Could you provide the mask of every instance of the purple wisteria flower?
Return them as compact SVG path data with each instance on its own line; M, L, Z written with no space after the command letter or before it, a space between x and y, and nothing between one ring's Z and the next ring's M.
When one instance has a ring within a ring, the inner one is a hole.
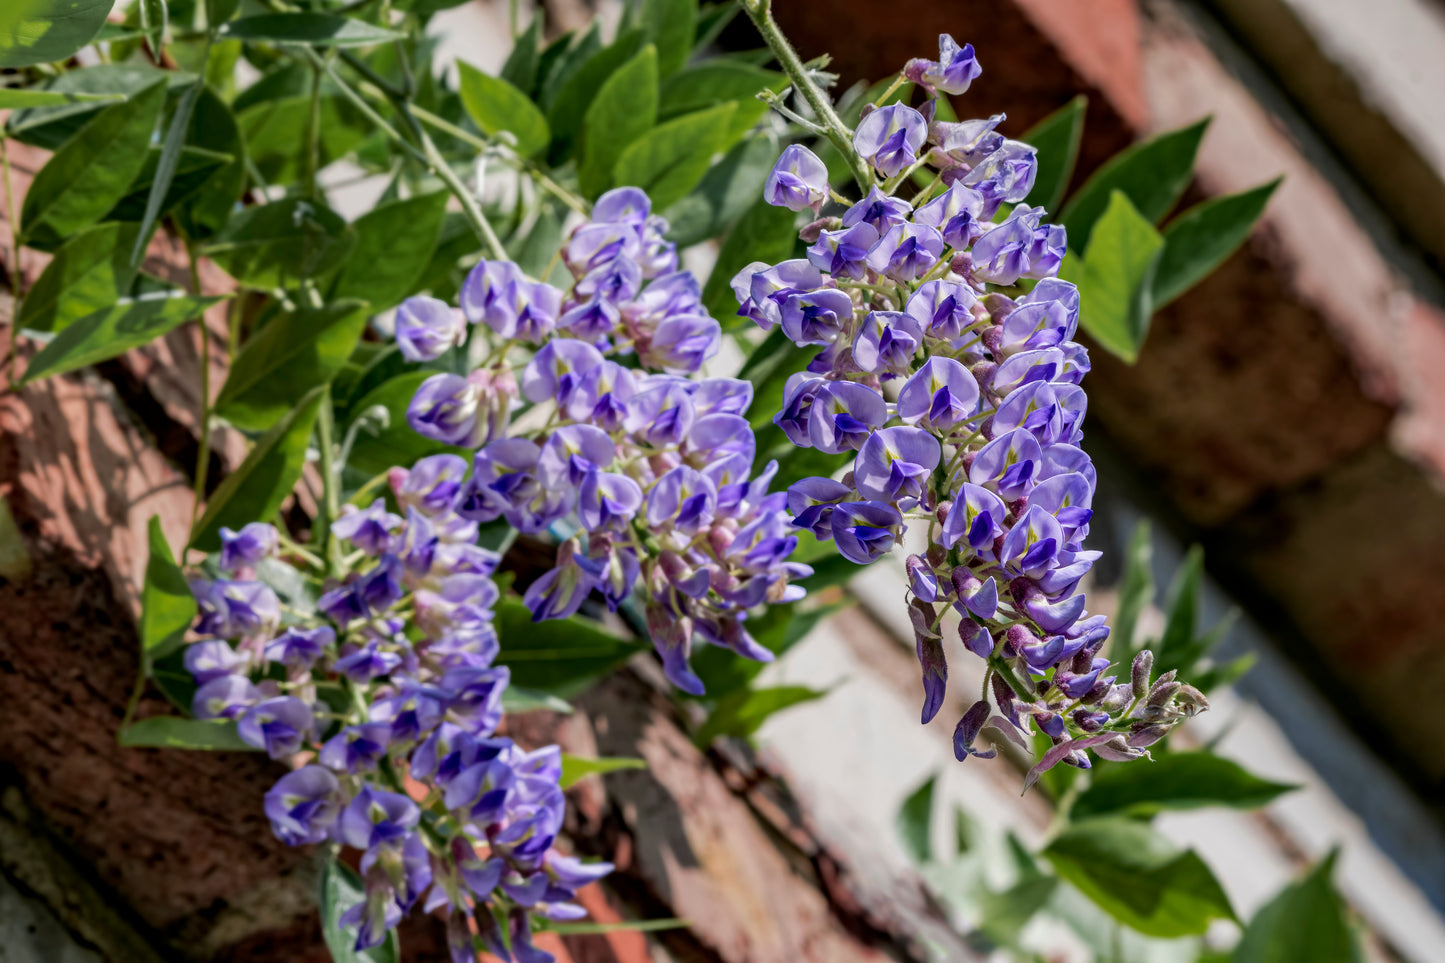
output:
M858 125L853 142L855 150L882 176L891 178L916 162L928 136L928 124L923 115L912 108L899 103L873 110Z
M466 332L466 319L460 311L435 298L423 296L414 296L406 300L397 308L395 318L395 336L402 355L409 361L430 361L438 358L451 348L462 343Z
M1089 366L1087 351L1074 340L1081 302L1076 287L1056 277L1066 252L1067 234L1040 208L1025 205L1037 174L1036 150L999 133L1003 115L964 121L938 121L939 95L963 93L981 73L973 48L944 34L937 60L915 58L901 73L931 96L920 110L901 104L866 109L853 137L856 154L883 179L838 218L824 217L803 228L808 260L751 264L732 279L740 315L815 351L787 377L774 423L791 444L828 455L856 451L850 467L790 484L785 502L794 524L861 565L890 553L916 525L928 538L904 563L927 721L939 713L946 691L945 618L968 651L985 662L990 699L975 701L956 726L957 757L994 755L976 744L985 730L1030 748L1026 738L1040 731L1054 743L1029 778L1056 762L1087 767L1089 748L1109 759L1134 759L1169 726L1208 705L1195 690L1158 689L1152 710L1142 694L1115 680L1101 651L1110 630L1102 618L1090 615L1078 587L1099 553L1085 550L1096 476L1082 443L1087 397L1080 383ZM670 677L691 692L698 686L680 667L695 633L707 632L656 615L653 631ZM676 599L717 590L695 567L675 561L665 568ZM915 164L937 173L911 202L888 193Z
M909 61L903 72L904 76L928 90L947 94L958 95L966 92L972 81L982 73L971 44L966 44L960 47L950 34L944 33L939 36L939 58L935 61L918 58Z
M321 766L307 765L282 777L265 796L265 811L278 838L286 844L295 846L320 842L328 837L340 811L341 795L339 782L333 774Z
M811 151L800 145L789 145L782 153L764 184L764 196L769 204L799 211L809 208L817 212L828 198L827 170L822 161Z
M494 908L508 912L514 948L528 940L533 918L577 919L576 889L610 871L609 864L582 864L554 848L563 816L560 754L554 747L525 754L495 734L511 672L494 664L501 651L492 616L501 594L491 579L499 556L477 544L478 526L461 511L532 513L555 502L590 519L596 527L578 560L588 566L588 584L615 606L629 594L641 567L635 545L616 541L642 513L643 494L637 478L613 470L620 453L606 430L581 422L550 431L543 445L525 438L496 440L478 453L475 465L453 454L432 455L384 475L399 515L382 499L339 515L330 532L341 548L335 573L314 573L320 597L288 587L286 607L265 583L238 579L192 580L199 610L195 630L214 637L188 645L183 660L199 686L192 707L197 718L230 722L241 740L279 760L315 759L281 778L263 801L276 836L292 846L330 841L359 850L365 897L340 918L360 949L380 945L407 912L420 905L469 918L490 918ZM751 387L724 379L708 386L706 418L734 418L750 399ZM240 569L274 549L275 535L250 525L222 541ZM398 791L402 773L433 787L427 828L422 827L422 804ZM710 508L687 508L688 525L707 526ZM288 544L284 553L304 565L309 554ZM520 458L507 456L512 443L526 447ZM693 487L713 491L699 472ZM543 488L537 473L543 472L557 491Z
M221 548L219 564L222 570L231 573L252 568L263 559L275 555L279 544L279 534L274 526L259 522L253 522L246 525L238 532L223 526L219 529Z

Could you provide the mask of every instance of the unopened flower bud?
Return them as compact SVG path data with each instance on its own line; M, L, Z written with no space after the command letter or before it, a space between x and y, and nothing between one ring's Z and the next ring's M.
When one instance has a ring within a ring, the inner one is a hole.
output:
M1150 675L1154 658L1151 650L1145 649L1138 653L1133 661L1131 669L1131 680L1134 699L1144 699L1148 694L1150 687Z
M1210 707L1208 700L1197 688L1188 684L1181 684L1175 695L1179 706L1186 716L1190 717L1206 710Z
M803 227L799 234L800 239L809 244L817 243L823 231L838 230L841 226L841 219L835 216L829 216L816 219Z
M1147 706L1160 707L1166 706L1183 684L1172 680L1166 681L1162 678L1150 691L1147 698Z
M934 606L916 597L911 603L909 609L909 617L917 638L938 638L939 634L936 627L937 613Z

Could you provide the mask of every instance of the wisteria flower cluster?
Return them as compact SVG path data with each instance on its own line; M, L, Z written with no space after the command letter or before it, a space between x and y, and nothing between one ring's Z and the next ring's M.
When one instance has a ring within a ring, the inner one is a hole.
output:
M776 464L753 474L756 440L744 414L752 401L752 384L735 378L697 376L704 363L717 353L722 331L702 306L699 283L678 262L644 191L622 187L599 197L589 220L574 229L560 254L574 279L567 291L527 277L510 261L481 261L462 286L460 313L431 298L412 298L398 312L397 339L411 357L433 357L464 338L468 322L487 336L488 359L469 375L436 374L421 385L409 409L410 426L430 439L476 450L470 476L461 485L455 512L470 522L504 519L521 533L551 532L561 540L554 567L526 589L525 600L537 620L570 616L595 592L613 612L631 598L638 602L668 678L682 690L701 695L704 685L688 665L694 638L764 662L773 657L744 627L750 608L803 597L794 581L812 570L788 559L799 541L785 517L786 494L767 492Z
M961 615L960 641L985 661L997 716L984 693L959 719L953 741L958 759L995 754L974 747L985 724L1024 746L1035 725L1055 743L1030 774L1030 782L1057 761L1088 768L1088 749L1109 760L1137 759L1176 722L1207 706L1202 694L1168 676L1150 682L1150 653L1141 653L1130 678L1120 682L1100 650L1110 633L1103 616L1087 614L1079 583L1100 553L1084 549L1097 476L1080 443L1087 398L1079 383L1090 367L1086 349L1075 341L1080 293L1057 275L1067 246L1064 227L1047 223L1044 209L1025 205L1036 175L1034 148L997 133L1003 115L957 123L936 120L936 92L961 93L980 72L973 50L942 36L938 61L913 60L902 73L931 95L920 110L900 103L870 109L856 128L852 145L884 182L837 216L822 217L803 229L807 258L749 265L732 280L741 315L803 347L821 348L804 370L790 378L776 423L794 444L830 453L857 452L846 475L799 480L787 492L794 521L856 563L870 563L902 544L911 524L926 528L926 544L905 560L924 693L922 721L928 723L944 703L947 669L941 626L949 607ZM804 146L786 148L764 189L769 204L821 213L831 194L825 164ZM910 201L892 194L915 174L928 184Z
M388 511L384 499L338 517L331 533L350 549L350 578L322 593L311 616L283 607L274 589L255 578L257 564L278 551L278 531L261 522L221 532L220 578L191 580L200 613L194 629L205 638L187 647L184 661L198 685L192 710L199 719L234 719L241 739L273 758L305 763L281 778L265 796L265 811L278 838L291 846L330 842L359 851L366 895L339 922L357 928L356 949L378 946L413 906L446 912L450 954L457 963L475 960L473 929L493 954L522 963L547 963L553 956L531 945L532 919L572 920L586 914L573 900L578 888L609 873L610 863L583 863L554 846L564 815L560 751L554 745L528 753L497 733L510 670L493 664L499 645L492 623L497 555L477 545L477 524L457 514L467 463L455 455L436 455L390 473L392 495L405 516Z

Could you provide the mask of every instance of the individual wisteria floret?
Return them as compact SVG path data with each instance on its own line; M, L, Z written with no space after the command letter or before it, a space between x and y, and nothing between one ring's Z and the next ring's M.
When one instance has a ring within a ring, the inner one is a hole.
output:
M554 957L530 944L533 918L567 920L586 915L573 900L578 889L612 870L608 863L583 864L554 846L564 817L560 751L554 746L528 752L497 733L510 672L493 662L500 649L491 616L499 592L491 577L499 558L477 544L477 524L457 514L468 465L461 457L443 453L389 473L391 494L404 515L389 512L381 499L363 510L351 506L331 526L348 555L349 577L326 587L310 614L283 608L274 589L261 582L225 578L192 580L201 615L184 659L198 686L192 710L198 718L234 718L241 739L279 760L307 760L268 791L263 804L276 836L289 845L330 843L358 850L366 896L341 917L342 925L356 928L356 949L378 946L408 911L445 912L450 953L456 963L475 960L473 930L500 959L544 963ZM254 522L238 532L222 532L221 568L239 571L275 550L279 534L270 526Z
M486 341L488 363L466 375L436 374L423 383L409 408L409 424L427 438L476 450L455 510L472 523L503 519L522 534L550 533L560 540L555 566L526 588L524 599L538 621L573 616L591 596L615 611L625 603L638 605L671 682L698 695L704 686L688 664L692 646L700 640L764 662L773 656L746 631L749 612L766 603L794 601L805 593L794 582L812 570L788 559L799 541L785 514L786 494L767 492L776 465L753 472L756 442L746 417L754 389L746 380L702 376L701 367L720 350L721 328L702 306L700 284L683 270L644 192L621 187L599 197L590 218L572 230L560 254L573 279L567 290L529 278L511 261L481 261L460 290L461 310ZM822 166L808 154L794 170L787 154L769 189L780 203L801 208L822 204L813 187ZM825 322L826 302L780 320L801 328ZM400 313L422 315L410 301Z
M953 740L957 758L994 755L974 745L985 727L1031 751L1024 737L1041 730L1055 743L1028 775L1029 784L1056 762L1089 767L1089 751L1115 761L1140 757L1175 723L1208 706L1201 693L1167 675L1152 683L1147 650L1121 682L1101 650L1110 631L1103 617L1089 614L1078 585L1100 553L1084 549L1096 479L1089 457L1080 447L1087 398L1079 383L1090 367L1086 349L1075 341L1080 292L1057 275L1067 247L1064 227L1048 223L1044 209L1025 205L1036 174L1034 149L995 132L1003 117L943 123L932 99L919 110L902 103L866 110L853 139L858 154L892 186L911 168L931 182L910 202L875 186L844 211L809 224L807 258L748 265L731 282L743 316L816 353L805 369L789 378L775 423L795 445L852 457L842 477L809 477L790 486L786 500L794 523L861 565L898 550L912 526L926 533L916 553L907 555L908 601L924 688L922 722L928 723L942 708L948 677L943 618L950 608L959 615L958 641L986 664L986 692L959 719ZM942 36L939 61L912 60L902 74L929 92L962 93L980 71L972 49ZM780 161L764 199L800 211L799 196L829 197L825 169L794 144Z

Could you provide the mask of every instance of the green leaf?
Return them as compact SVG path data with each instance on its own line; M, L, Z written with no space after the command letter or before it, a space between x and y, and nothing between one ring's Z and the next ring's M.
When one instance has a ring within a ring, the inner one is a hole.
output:
M1138 617L1153 600L1155 591L1152 569L1152 546L1150 525L1147 521L1141 521L1135 528L1126 552L1125 566L1120 585L1118 606L1113 620L1112 645L1127 658L1137 652L1143 643L1135 639Z
M648 45L607 79L586 111L582 135L582 157L579 169L579 184L584 196L593 199L612 186L612 172L623 150L650 129L656 121L658 93L657 54L654 46Z
M301 94L279 96L241 106L243 96L262 84L265 80L244 91L236 100L237 122L244 135L246 145L258 171L271 184L290 184L300 179L305 166L306 139L297 135L309 124L310 102L309 95ZM323 80L319 122L319 164L324 167L357 149L372 133L369 122L353 105L333 90L328 80Z
M1209 122L1207 118L1191 126L1165 133L1124 150L1100 167L1074 196L1064 210L1061 222L1066 226L1071 246L1081 251L1088 246L1096 223L1111 205L1113 192L1122 191L1141 215L1151 224L1158 222L1172 207L1189 183L1196 153Z
M664 120L724 103L733 103L736 111L727 123L727 135L723 142L730 144L755 127L768 110L767 105L757 99L757 94L766 89L778 92L786 88L788 81L786 75L734 60L712 59L688 68L670 78L662 89L659 104L659 117Z
M179 91L194 81L195 75L180 71L163 71L153 65L129 64L103 64L66 71L46 82L43 89L47 93L66 95L119 95L131 99L153 84L164 81L168 84L168 92L179 96ZM113 102L81 99L51 106L39 106L16 111L4 125L12 137L25 143L54 151L59 149Z
M139 0L140 21L145 35L147 45L153 60L160 62L164 36L168 25L168 12L165 0Z
M612 923L586 922L546 923L545 931L563 935L580 935L603 934L615 932L654 932L688 928L692 926L688 920L677 918L666 918L647 920L623 921Z
M641 31L631 31L620 36L609 47L597 49L595 25L565 58L556 63L557 72L545 87L542 102L555 143L549 157L555 163L559 163L571 155L575 140L582 129L587 111L600 90L617 70L635 56L642 47L644 39Z
M218 26L231 19L240 5L240 0L205 0L206 19L209 26Z
M535 13L526 30L517 38L509 55L500 72L500 78L528 95L535 90L540 58L540 46L544 17L539 13Z
M503 711L509 714L536 711L548 711L565 715L571 714L575 711L573 706L565 700L553 695L509 685L502 695L501 699Z
M639 644L613 635L594 622L579 618L533 622L530 610L518 599L508 598L497 603L495 621L501 648L496 663L510 666L512 683L535 690L569 696L618 666L640 650Z
M126 99L124 94L107 94L71 93L41 89L20 89L0 87L0 109L20 109L78 103L109 103L120 102Z
M1202 934L1214 919L1235 919L1227 897L1207 865L1191 850L1180 850L1145 823L1121 818L1096 818L1072 822L1042 850L1057 872L1117 920L1148 936L1171 938Z
M74 370L115 357L133 348L147 343L199 315L207 308L224 299L217 297L195 297L178 293L161 292L122 300L73 322L57 335L32 359L19 385L24 385L45 377Z
M641 758L615 757L585 758L563 753L561 762L562 772L559 784L562 789L568 789L585 777L594 773L603 774L623 770L647 769L647 762Z
M439 372L429 370L412 370L391 379L371 390L349 408L353 418L360 417L373 408L380 407L387 411L388 426L375 433L363 430L359 433L349 456L348 465L368 475L375 475L397 464L412 464L423 456L447 452L460 454L470 460L470 453L426 438L411 429L406 419L408 406L423 382Z
M361 902L365 897L362 881L352 869L333 858L324 860L321 873L319 900L323 937L334 963L400 963L400 943L396 930L390 930L381 946L362 951L355 950L355 932L342 927L340 919L348 909Z
M356 298L367 302L374 313L390 308L415 292L437 246L449 196L445 191L408 198L377 206L353 223L356 243L339 272L331 290L331 298Z
M1131 364L1136 360L1146 333L1152 309L1151 294L1153 278L1163 245L1162 237L1139 213L1121 191L1114 191L1108 208L1096 227L1083 260L1068 255L1062 274L1079 284L1081 303L1080 319L1082 327L1105 348Z
M1081 143L1088 97L1079 95L1032 127L1019 139L1037 148L1037 170L1035 182L1026 202L1053 212L1061 200L1074 169Z
M0 68L16 68L64 60L89 43L103 26L114 0L6 0L0 7Z
M141 228L133 249L131 263L138 267L157 221L163 210L180 158L193 112L205 85L204 77L198 77L194 84L188 88L170 121L156 168L141 223ZM165 9L164 0L159 0L163 19ZM159 39L153 39L153 44L158 47ZM158 33L165 29L163 24Z
M524 273L539 280L551 282L565 288L571 287L572 279L565 265L556 258L556 254L563 241L562 220L551 206L542 206L537 216L529 225L524 224L505 242L509 253ZM552 277L543 276L550 266L552 271Z
M186 154L200 150L219 156L229 156L230 160L192 193L181 193L179 205L169 211L186 236L194 240L205 240L226 225L247 183L246 161L247 149L236 119L229 106L208 87L202 93L192 114L186 139L187 151L183 154L178 179L188 180Z
M115 304L129 289L134 276L129 260L130 249L136 233L135 225L107 222L77 234L60 247L21 304L19 324L22 329L38 332L60 331L87 315Z
M290 13L258 14L227 23L218 32L218 37L225 39L236 39L248 42L295 43L315 46L352 47L373 45L394 40L406 39L404 35L359 20L331 14L296 12Z
M739 325L728 322L737 319L738 303L729 285L736 273L753 261L763 261L772 264L791 257L797 241L797 214L784 208L774 207L759 200L743 215L722 245L703 291L703 302L712 316L723 320L724 331Z
M1217 197L1193 207L1173 219L1163 232L1165 245L1154 280L1153 297L1156 309L1175 299L1212 272L1245 241L1282 179L1278 179L1241 193Z
M142 647L148 662L175 649L182 643L185 633L196 617L197 606L184 575L177 565L157 515L152 515L148 528L149 553L142 592L142 613L139 627Z
M308 391L328 383L350 356L369 318L365 301L343 300L328 303L318 309L304 309L275 318L249 340L237 355L214 406L214 412L242 430L264 430L293 407Z
M997 945L1019 950L1019 935L1034 915L1046 905L1057 889L1059 882L1055 877L1040 874L1021 879L1006 889L999 891L984 888L978 899L979 930Z
M746 139L732 148L718 163L711 166L693 191L662 213L671 224L667 237L682 248L725 234L760 197L764 182L779 153L776 141L772 137L759 136Z
M1176 572L1166 595L1166 621L1164 631L1155 649L1154 672L1158 675L1173 669L1187 671L1209 646L1195 637L1195 629L1198 619L1199 602L1203 573L1203 552L1201 546L1195 545L1190 548L1181 566Z
M160 214L164 215L207 185L214 174L233 162L233 156L187 146L180 153L174 174L160 205ZM157 146L148 150L146 163L126 194L105 216L103 221L142 222L151 196L157 169L161 160L162 148Z
M658 49L658 76L666 79L681 69L690 57L695 36L698 10L697 0L641 0L640 20L648 41Z
M220 546L218 531L221 525L237 529L252 521L270 519L293 488L303 469L307 447L324 393L315 390L255 444L241 465L224 480L208 501L205 513L192 530L189 544L203 551L217 551Z
M934 773L903 801L895 820L895 828L910 858L919 865L931 862L933 858L932 833L933 795L938 773Z
M491 76L459 60L461 100L468 114L484 133L494 137L504 131L511 133L515 139L517 153L524 157L534 156L547 147L551 140L551 131L543 114L524 92L505 80Z
M148 675L171 703L182 712L189 713L193 711L194 698L198 688L193 676L184 663L185 648L183 647L152 659L148 671Z
M119 730L117 737L120 746L131 748L137 747L229 751L256 751L240 738L234 720L212 719L202 720L168 716L157 716L137 721Z
M355 239L353 231L340 216L317 201L294 197L244 209L232 216L228 223L201 251L241 284L264 289L283 287L304 278L324 274L344 259Z
M165 98L165 85L157 82L127 101L102 109L79 133L56 152L36 176L24 199L21 216L23 242L49 250L97 221L123 197L146 161L147 149Z
M733 103L726 103L666 122L648 131L624 150L614 167L613 182L619 185L638 186L648 193L655 207L662 209L686 196L697 184L710 166L715 155L726 146L727 122L736 109Z
M793 706L824 697L828 690L816 690L803 686L780 686L739 692L720 700L694 739L698 746L705 746L718 738L727 736L745 738L756 732L771 715Z
M559 129L551 113L564 88L569 84L575 74L591 61L602 48L600 22L594 18L585 32L568 31L547 45L539 55L537 81L534 89L537 101L548 114L549 123L555 132ZM633 49L618 56L607 70L614 69L641 46L641 32L621 33L608 49L621 48L626 41ZM585 107L585 102L576 114L578 122ZM607 74L603 74L596 79L599 85Z
M1185 810L1219 805L1249 810L1262 807L1280 795L1299 787L1265 780L1250 773L1232 761L1206 752L1180 752L1166 754L1153 761L1140 760L1135 763L1103 766L1096 769L1089 786L1076 800L1069 814L1075 819L1108 814L1148 816L1162 810Z
M1294 963L1299 960L1314 963L1354 963L1362 957L1347 919L1344 903L1330 882L1338 853L1337 848L1301 879L1285 888L1257 912L1246 928L1230 959L1234 963Z
M766 106L756 101L756 95L764 90L780 91L787 83L786 74L731 60L710 59L685 69L671 77L660 93L659 115L666 118L692 112L724 102L756 102L766 111Z

